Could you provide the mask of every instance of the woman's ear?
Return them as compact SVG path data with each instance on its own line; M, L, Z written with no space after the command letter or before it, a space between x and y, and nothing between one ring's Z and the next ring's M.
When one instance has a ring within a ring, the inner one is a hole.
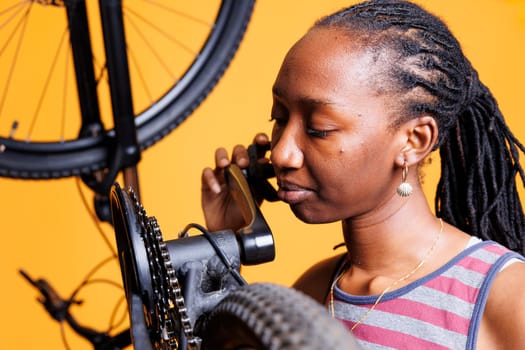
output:
M426 115L412 119L402 124L399 129L400 134L402 135L405 141L399 155L396 159L399 167L403 166L405 162L409 166L416 164L423 160L428 154L432 152L434 146L437 141L438 133L438 128L437 123L434 117L427 115Z

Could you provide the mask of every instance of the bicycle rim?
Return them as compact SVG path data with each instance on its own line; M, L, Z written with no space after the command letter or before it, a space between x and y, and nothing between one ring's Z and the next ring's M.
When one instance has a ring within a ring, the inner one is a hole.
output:
M171 72L171 84L160 92L154 92L149 101L134 109L143 111L136 113L135 120L138 141L142 151L150 147L167 135L189 117L211 91L223 75L237 50L245 32L253 10L254 0L223 0L217 2L215 9L210 10L209 2L205 3L206 12L215 11L208 25L210 29L200 29L202 39L193 39L193 33L176 27L173 31L189 36L189 41L202 41L202 45L196 48L187 48L185 43L178 41L179 50L195 50L189 53L189 61L182 63L178 71ZM109 126L95 136L87 137L75 135L69 137L59 136L45 136L43 141L22 135L18 137L19 132L11 127L12 115L6 110L11 88L7 84L0 96L0 176L4 177L28 179L49 179L89 174L107 167L116 135L111 124L111 116L103 124ZM162 36L172 36L169 30L151 39L153 35L141 34L131 20L135 17L135 23L142 22L141 13L131 7L132 3L123 5L133 91L138 94L141 88L140 81L149 75L148 70L140 71L140 64L134 61L133 47L127 34L135 30L146 42ZM9 50L9 45L14 46L12 57L18 57L16 52L22 45L21 40L9 39L11 34L22 35L13 29L0 40L0 66ZM58 11L60 7L52 5L61 1L54 0L28 1L39 11L49 10ZM6 5L6 9L0 9L0 32L15 17L10 9L12 5ZM39 109L45 93L33 98L22 95L16 97L19 105L34 102ZM3 76L9 85L15 81L15 74L8 70ZM203 21L192 14L183 14L188 22ZM160 32L155 23L144 21L150 30ZM163 63L152 63L148 66L170 66L173 62L168 60ZM62 99L56 99L56 111L47 114L60 114L59 110ZM97 74L104 75L104 64L99 61ZM161 13L166 13L168 8L164 5L156 5ZM105 97L105 102L101 100L101 109L104 103L108 104L109 97ZM104 94L104 88L99 88L97 93ZM20 27L31 27L21 22ZM140 99L133 95L134 103ZM46 3L45 9L40 8L42 3Z

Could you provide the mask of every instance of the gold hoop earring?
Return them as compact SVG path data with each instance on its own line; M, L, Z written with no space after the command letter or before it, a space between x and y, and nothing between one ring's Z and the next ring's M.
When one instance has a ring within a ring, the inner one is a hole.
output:
M402 180L401 184L397 187L397 194L402 197L407 197L409 196L413 193L413 189L411 185L406 181L408 173L408 166L406 161L405 160L404 165L404 166L402 170Z

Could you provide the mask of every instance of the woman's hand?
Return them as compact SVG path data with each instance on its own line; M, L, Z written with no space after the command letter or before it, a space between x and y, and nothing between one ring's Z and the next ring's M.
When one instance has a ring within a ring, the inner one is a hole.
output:
M247 225L243 218L241 211L235 202L232 196L224 175L224 169L231 164L236 164L242 169L247 168L249 164L249 158L247 148L241 145L236 145L233 150L230 158L226 149L222 148L218 148L215 152L215 170L208 167L202 171L201 202L206 223L207 229L213 232L226 229L231 229L235 231ZM254 142L262 146L268 144L269 140L267 135L262 133L255 135ZM268 159L264 158L264 154L261 153L259 161L268 163Z

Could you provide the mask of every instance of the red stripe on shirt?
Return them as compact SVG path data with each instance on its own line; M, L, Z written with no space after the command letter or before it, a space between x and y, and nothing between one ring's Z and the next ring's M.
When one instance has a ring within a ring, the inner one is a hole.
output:
M401 332L389 330L378 327L365 324L359 324L353 331L354 336L359 340L366 341L371 343L398 349L414 349L437 350L448 350L451 348L422 339L415 336ZM342 321L350 330L354 323L351 321Z
M449 294L465 301L469 303L474 303L479 293L479 289L465 284L460 281L459 280L443 276L439 276L425 283L424 285L430 288Z

